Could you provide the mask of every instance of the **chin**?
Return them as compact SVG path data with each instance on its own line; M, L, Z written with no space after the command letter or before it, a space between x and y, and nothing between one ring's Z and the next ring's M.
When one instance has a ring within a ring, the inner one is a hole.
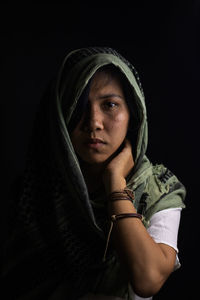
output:
M107 163L109 160L110 156L93 155L88 155L82 156L84 155L79 155L79 157L81 160L81 161L90 165L99 165Z
M96 165L94 164L98 165L103 164L107 162L107 159L97 159L93 158L89 159L83 159L82 157L82 162L83 160L86 164L87 163L91 165Z

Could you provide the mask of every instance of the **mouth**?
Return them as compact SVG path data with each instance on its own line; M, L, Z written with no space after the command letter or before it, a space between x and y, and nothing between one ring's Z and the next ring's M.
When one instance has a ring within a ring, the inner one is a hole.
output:
M86 141L86 145L90 148L92 148L96 149L100 148L106 144L106 142L101 139L97 138L91 138Z

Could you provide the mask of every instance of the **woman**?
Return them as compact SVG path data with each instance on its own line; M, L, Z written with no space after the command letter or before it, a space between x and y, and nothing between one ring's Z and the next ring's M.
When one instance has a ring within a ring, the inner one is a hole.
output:
M96 47L79 49L72 52L65 58L57 77L50 85L40 107L27 162L27 166L16 207L17 217L10 237L5 246L5 254L2 280L5 286L12 286L12 291L6 290L11 299L137 299L150 297L158 292L172 271L179 267L177 252L177 238L181 209L184 208L185 189L174 174L162 165L152 165L145 155L147 144L147 119L143 91L136 71L130 63L113 49Z

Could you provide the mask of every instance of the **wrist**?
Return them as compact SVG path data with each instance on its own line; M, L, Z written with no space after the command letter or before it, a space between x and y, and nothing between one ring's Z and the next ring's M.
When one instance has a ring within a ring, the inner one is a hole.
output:
M136 210L133 203L134 203L134 193L130 190L125 188L125 189L120 190L116 190L109 195L108 198L107 206L109 214L129 213L136 213Z
M122 190L126 188L126 181L124 177L120 177L115 175L111 175L113 176L110 176L106 178L104 178L104 184L107 196L108 195L109 195L113 192L117 190Z
M135 213L137 212L134 206L130 201L126 200L126 201L123 200L119 201L121 200L113 202L108 202L107 207L108 213L109 215L125 213Z

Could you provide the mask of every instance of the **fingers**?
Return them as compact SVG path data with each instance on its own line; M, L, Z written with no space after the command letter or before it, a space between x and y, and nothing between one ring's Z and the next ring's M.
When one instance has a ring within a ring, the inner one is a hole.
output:
M129 140L129 139L126 138L124 142L125 142L125 146L127 146L131 148L132 148L131 143Z
M124 149L127 150L132 150L132 146L129 140L127 139L125 139L124 144Z
M126 149L129 153L129 164L130 162L133 168L134 165L134 159L132 153L132 147L131 143L127 138L125 141L125 151Z

